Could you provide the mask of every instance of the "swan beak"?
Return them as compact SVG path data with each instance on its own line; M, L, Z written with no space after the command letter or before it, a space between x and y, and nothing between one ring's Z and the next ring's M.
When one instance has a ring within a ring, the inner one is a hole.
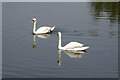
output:
M32 20L31 23L34 23L34 20Z

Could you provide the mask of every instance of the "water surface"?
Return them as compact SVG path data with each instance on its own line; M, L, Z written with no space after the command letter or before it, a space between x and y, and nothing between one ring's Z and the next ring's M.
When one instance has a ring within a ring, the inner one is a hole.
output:
M110 5L115 6L118 4L114 3L60 3L3 3L3 18L2 22L3 26L2 28L3 34L2 33L3 47L3 77L6 78L106 78L104 77L110 78L114 78L118 77L118 45L117 40L118 42L118 15L115 9L119 8L117 7L113 8L113 7L109 8L108 9L107 4L112 4ZM70 41L77 41L85 44L85 45L90 47L87 51L86 53L73 55L69 52L67 53L63 51L58 51L57 47L58 39L57 33L58 31L62 32L62 47ZM44 25L56 26L55 30L51 35L47 35L47 38L41 38L41 36L33 36L32 33L33 23L32 25L31 21L33 17L37 17L37 27Z

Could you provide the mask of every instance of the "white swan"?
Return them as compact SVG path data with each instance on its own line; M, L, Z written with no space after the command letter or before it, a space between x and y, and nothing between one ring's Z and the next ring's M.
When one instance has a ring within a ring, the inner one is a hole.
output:
M69 43L63 47L61 45L61 32L58 32L59 39L58 44L58 49L65 50L76 50L74 51L80 50L84 50L89 48L89 46L84 47L84 44L83 44L76 42L71 42Z
M36 18L33 18L32 21L34 26L33 27L33 34L43 34L50 33L54 30L55 26L51 27L47 26L43 26L39 28L36 30Z

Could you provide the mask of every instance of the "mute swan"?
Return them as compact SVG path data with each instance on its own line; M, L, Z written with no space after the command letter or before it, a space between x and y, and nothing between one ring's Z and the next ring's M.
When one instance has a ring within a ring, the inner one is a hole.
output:
M74 51L80 50L84 50L89 48L89 46L84 47L84 44L83 44L76 42L71 42L69 43L63 47L61 45L61 32L58 32L59 39L58 44L58 49L65 50L76 50Z
M32 21L34 26L33 27L33 34L43 34L50 33L54 30L55 26L51 27L47 26L43 26L39 28L36 30L36 18L33 18Z

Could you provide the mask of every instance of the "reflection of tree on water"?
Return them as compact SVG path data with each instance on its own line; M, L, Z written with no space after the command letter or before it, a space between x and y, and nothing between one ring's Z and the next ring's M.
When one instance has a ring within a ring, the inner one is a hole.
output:
M93 17L93 20L94 18L95 22L99 22L103 21L108 22L109 21L110 22L109 25L109 30L107 30L107 34L109 34L110 38L114 38L115 36L115 39L118 35L118 30L117 32L118 28L117 30L118 21L120 24L119 16L120 16L118 8L119 10L120 8L119 3L117 2L92 2L91 4L90 2L91 8L91 13ZM96 29L88 32L90 32L90 35L95 36L99 36L103 33L99 34L101 27L99 30L98 28L96 32ZM115 25L117 26L112 26Z
M99 19L103 18L111 20L109 21L111 22L117 22L118 20L118 15L119 17L118 11L119 13L118 9L120 9L119 3L117 2L92 2L91 5L93 12L92 10L93 14L93 17L94 15L95 19Z

